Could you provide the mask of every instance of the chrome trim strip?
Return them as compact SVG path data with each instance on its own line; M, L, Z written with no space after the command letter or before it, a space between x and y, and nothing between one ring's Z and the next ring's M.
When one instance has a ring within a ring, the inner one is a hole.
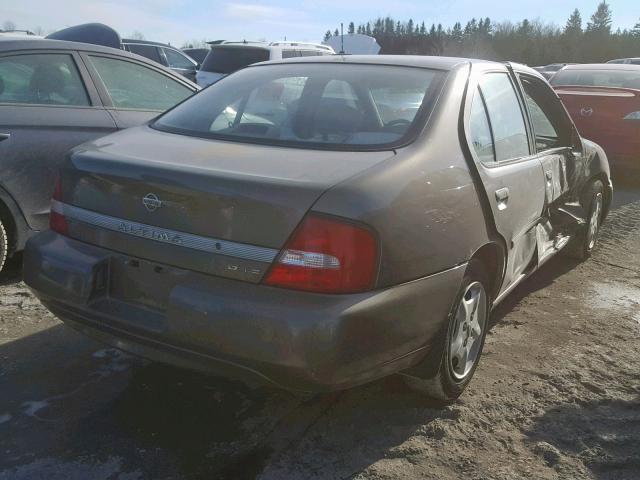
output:
M51 211L61 214L70 219L98 227L128 235L134 236L177 246L211 253L261 262L271 263L279 252L279 250L202 236L163 228L109 216L53 200L51 206Z

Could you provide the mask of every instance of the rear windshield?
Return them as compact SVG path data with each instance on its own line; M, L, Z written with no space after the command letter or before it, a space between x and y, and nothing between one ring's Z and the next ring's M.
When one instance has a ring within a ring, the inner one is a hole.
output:
M201 71L228 74L234 72L252 64L269 60L269 50L261 48L249 47L223 47L212 47L205 59L201 67Z
M640 89L640 69L636 70L561 70L551 79L551 84L557 86L567 85L586 86L616 87Z
M408 142L421 125L439 91L444 72L421 68L323 63L267 65L245 69L221 80L162 116L152 125L156 128L182 134L245 142L344 149L380 149Z

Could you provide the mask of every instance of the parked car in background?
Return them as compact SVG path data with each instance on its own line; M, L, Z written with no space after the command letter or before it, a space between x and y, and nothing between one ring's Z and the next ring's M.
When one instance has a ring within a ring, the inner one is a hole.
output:
M194 82L196 81L196 72L198 68L198 62L180 50L169 45L161 43L144 40L122 39L122 48L128 51L147 58L167 67Z
M582 135L600 144L605 150L613 166L628 169L640 170L640 65L606 63L608 64L591 64L568 66L561 70L551 79L551 83L567 108Z
M458 397L469 382L478 363L489 324L489 310L546 261L566 247L584 259L594 248L613 193L606 156L600 147L581 138L554 91L540 75L526 66L440 57L398 56L317 57L259 64L230 75L151 122L77 147L62 169L52 204L51 230L29 240L24 258L25 280L46 306L71 326L120 349L161 361L222 373L259 378L296 391L340 390L400 371L414 387L446 402ZM420 96L420 107L406 110Z
M166 44L144 40L128 39L122 39L116 30L104 24L98 23L89 23L72 26L49 34L46 38L51 39L86 43L125 50L147 58L184 76L190 80L195 82L195 73L197 69L197 62L186 55L178 49Z
M567 65L573 65L570 63L555 63L544 66L532 67L537 71L546 79L548 80L558 71L562 68Z
M334 49L326 45L300 42L275 42L271 43L257 42L247 42L217 41L211 45L210 50L196 75L197 84L204 88L229 74L252 64L270 60L312 56L335 55Z
M27 237L32 233L48 227L49 204L57 171L68 150L77 145L117 130L143 123L197 91L198 87L183 77L155 63L124 51L93 45L55 40L35 39L31 37L0 37L0 271L7 256L22 250Z
M637 57L633 58L627 58L611 60L606 63L610 64L627 64L640 65L640 57Z
M203 62L210 49L208 48L183 48L182 51L191 58L197 62L198 68Z

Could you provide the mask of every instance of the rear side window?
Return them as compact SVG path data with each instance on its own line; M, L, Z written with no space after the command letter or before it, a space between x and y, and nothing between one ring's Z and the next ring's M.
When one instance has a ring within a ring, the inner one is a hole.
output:
M160 55L159 51L157 47L152 45L136 44L128 44L127 46L129 51L152 60L158 63L163 64Z
M481 162L486 163L491 163L495 162L495 154L492 133L482 95L478 88L473 97L469 123L469 132L473 148Z
M167 59L168 66L173 68L188 69L193 69L194 65L191 61L182 54L178 52L167 48L163 48L164 52Z
M494 140L495 152L497 161L516 159L529 155L529 147L524 118L514 87L507 73L488 73L481 78L479 87L485 102L489 117Z
M269 49L250 47L230 47L220 46L218 47L213 47L205 59L201 67L201 71L225 74L231 73L252 64L269 60Z
M91 61L100 77L115 107L122 108L145 110L156 110L163 111L175 105L193 93L189 88L168 76L159 72L136 63L112 58L96 56L89 56Z
M84 85L71 55L63 54L26 54L0 58L0 103L36 104L72 106L86 106L90 104Z

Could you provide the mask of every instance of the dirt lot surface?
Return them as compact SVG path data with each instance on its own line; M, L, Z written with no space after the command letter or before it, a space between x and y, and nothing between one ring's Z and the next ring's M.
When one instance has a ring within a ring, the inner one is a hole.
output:
M557 257L521 286L495 311L483 359L470 388L456 404L441 409L406 388L397 376L356 389L303 401L283 392L254 387L142 361L96 343L67 328L46 311L13 274L0 288L0 479L95 480L257 478L460 479L640 479L640 187L625 187L616 195L616 205L603 229L600 247L593 259L580 265Z

